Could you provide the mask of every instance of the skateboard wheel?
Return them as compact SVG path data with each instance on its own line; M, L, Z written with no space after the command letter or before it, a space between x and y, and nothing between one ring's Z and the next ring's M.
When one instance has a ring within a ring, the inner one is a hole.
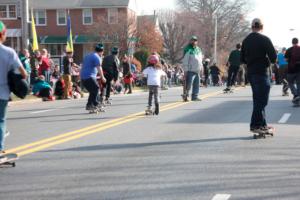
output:
M12 163L12 167L16 167L16 163Z

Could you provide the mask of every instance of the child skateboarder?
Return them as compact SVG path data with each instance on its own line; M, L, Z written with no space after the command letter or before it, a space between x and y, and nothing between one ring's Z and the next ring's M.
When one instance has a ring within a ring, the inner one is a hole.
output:
M148 66L143 72L144 76L147 77L147 83L149 90L148 106L146 111L146 115L152 114L153 113L152 109L152 105L153 95L154 97L155 107L154 114L158 115L159 113L159 104L158 89L161 85L161 78L162 76L166 76L166 73L160 68L159 63L159 57L156 55L151 55L148 59Z

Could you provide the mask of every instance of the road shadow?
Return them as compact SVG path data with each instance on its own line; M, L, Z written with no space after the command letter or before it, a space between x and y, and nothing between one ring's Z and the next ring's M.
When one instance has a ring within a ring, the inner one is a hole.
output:
M183 110L186 114L174 120L168 123L181 124L222 124L249 123L251 118L252 112L252 107L253 103L252 100L233 100L231 101L226 101L215 105L211 107L192 107L184 109ZM293 107L291 103L287 100L270 100L269 104L266 108L266 115L268 123L273 124L277 124L281 118L283 114L288 113L292 113L292 117L288 120L286 124L293 125L299 125L300 113L295 111L300 110L300 108Z
M43 151L46 152L55 152L76 151L90 151L111 150L115 150L130 149L134 149L152 147L167 146L172 145L176 145L197 144L208 143L219 142L240 141L248 141L253 140L253 137L232 137L228 138L214 138L210 139L192 140L173 141L163 142L143 143L139 143L119 144L97 145L95 146L86 146L82 147L65 149L59 150L55 150Z

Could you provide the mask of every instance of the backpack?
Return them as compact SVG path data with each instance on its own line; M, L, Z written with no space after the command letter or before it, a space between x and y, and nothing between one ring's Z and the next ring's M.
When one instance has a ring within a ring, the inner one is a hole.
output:
M17 73L13 70L12 70L8 72L8 83L10 91L12 92L18 97L22 99L25 99L29 91L29 86L26 80L24 79L23 79L22 75Z

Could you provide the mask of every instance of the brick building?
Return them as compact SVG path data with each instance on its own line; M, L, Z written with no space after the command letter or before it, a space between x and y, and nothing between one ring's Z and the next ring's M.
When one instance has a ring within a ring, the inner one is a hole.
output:
M130 42L136 28L136 5L135 0L48 0L28 0L28 10L29 16L32 11L34 15L40 48L44 48L48 49L52 56L60 56L64 54L67 38L67 15L70 14L71 20L74 44L75 58L77 62L81 62L84 55L91 51L96 43L103 42L108 49L115 45L121 47L124 52L133 47L135 45ZM8 40L9 45L14 47L18 51L22 45L22 18L22 11L26 12L21 4L22 0L0 0L0 15L3 11L6 5L6 12L9 18L4 20L8 27L9 38L14 38ZM30 30L30 17L28 25ZM20 43L17 45L14 43Z
M23 7L22 2L21 0L0 0L0 20L4 22L6 25L8 29L7 30L7 38L6 45L10 46L17 50L18 52L22 47L22 38L23 32L22 34L23 29L22 18L22 11Z

